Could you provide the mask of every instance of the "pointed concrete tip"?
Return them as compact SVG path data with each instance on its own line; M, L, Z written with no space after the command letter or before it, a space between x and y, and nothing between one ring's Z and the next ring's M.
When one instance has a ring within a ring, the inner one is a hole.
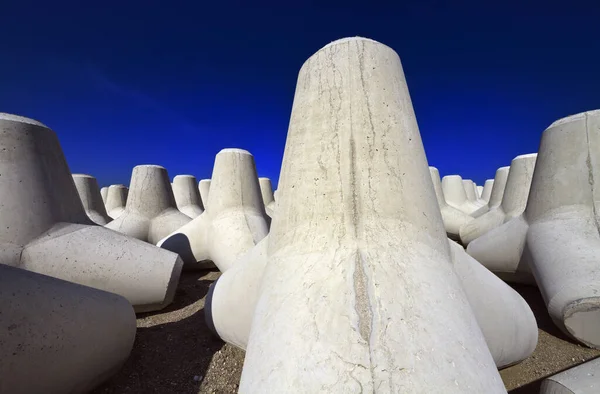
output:
M242 149L234 148L225 148L220 151L219 154L224 153L238 153L240 154L252 156L252 154L246 150Z
M535 157L537 157L537 153L533 153L529 154L525 154L517 156L513 159L513 161L519 159L525 159Z
M587 116L599 116L600 114L600 109L598 110L592 110L572 115L557 120L551 124L548 128L548 129L559 125L576 121L580 120L586 117Z
M17 115L16 115L5 113L0 112L0 120L5 120L34 125L39 126L46 128L48 128L48 127L40 122L33 119Z
M134 167L135 168L133 169L142 167L151 168L155 168L162 169L166 170L166 168L162 166L158 165L146 164L142 164L144 165L138 165Z
M258 178L260 182L260 180L269 180L270 182L270 178L266 177L260 177Z
M72 174L73 177L82 178L94 178L94 177L88 174L76 173Z
M429 166L430 170L438 171L439 172L438 168L434 166Z

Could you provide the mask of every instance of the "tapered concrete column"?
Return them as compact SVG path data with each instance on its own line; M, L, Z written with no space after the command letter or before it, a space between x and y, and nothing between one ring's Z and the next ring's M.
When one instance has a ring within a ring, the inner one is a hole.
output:
M0 216L2 220L0 231L0 263L10 265L122 295L139 311L157 310L171 302L178 282L182 262L177 255L92 224L85 212L56 136L52 130L33 120L6 114L0 114L0 151L12 152L0 164L1 181L0 186Z
M79 196L82 202L83 207L88 217L95 223L99 225L104 225L112 220L107 213L102 198L97 181L94 177L86 174L73 174L72 176Z
M536 348L538 337L538 327L534 315L526 301L515 291L495 275L466 253L462 246L450 240L450 243L454 267L481 329L483 333L490 351L498 368L503 368L519 362L530 356Z
M493 208L498 206L501 204L509 173L510 169L510 165L505 167L502 167L497 170L495 176L494 181L490 195L490 198L488 204L489 208Z
M484 234L508 221L513 218L522 214L525 209L533 175L537 154L527 154L518 156L512 160L501 205L492 208L486 213L479 217L474 221L460 228L460 237L462 244L466 246L471 242Z
M186 225L161 240L158 245L181 255L188 268L199 268L204 266L207 261L211 261L223 272L229 269L238 258L251 249L268 234L267 216L261 194L253 156L249 152L239 149L223 149L216 155L209 196L205 212Z
M458 175L449 175L442 178L442 188L447 204L473 217L477 217L484 213L488 210L487 206L482 206L473 202L468 199L462 178Z
M205 210L208 202L208 197L210 189L211 181L210 179L204 179L199 181L199 190L201 197L203 204Z
M115 219L121 215L125 210L128 192L128 188L124 185L120 184L118 185L111 185L108 190L107 198L105 206L108 214L112 219Z
M271 180L268 178L260 177L259 181L263 202L265 206L265 210L270 219L274 212L274 206L275 202L271 184Z
M545 379L541 384L540 394L596 394L600 392L600 357L592 360Z
M427 166L427 162L399 58L390 48L369 39L351 38L336 41L323 48L305 62L299 74L279 183L281 191L269 236L268 259L253 320L240 386L240 393L282 392L298 386L305 392L374 392L380 390L394 392L497 393L506 392L478 325L452 266L449 247Z
M485 187L477 185L476 188L477 192L477 196L480 200L481 199L483 192L483 188ZM487 201L486 202L487 204Z
M110 187L102 187L100 190L101 196L104 204L106 204L106 202L108 194L108 188Z
M191 175L177 175L173 180L172 186L177 207L181 212L193 219L193 218L197 217L204 212L204 208L197 185L197 181L195 177Z
M488 204L484 201L479 199L477 189L475 184L472 180L468 179L467 180L463 180L463 184L465 188L465 191L467 195L467 199L471 202L475 204L480 207L486 206Z
M81 393L88 392L114 374L127 359L133 346L136 330L135 313L127 300L117 295L0 264L0 360L0 392L15 394L48 393Z
M481 193L481 198L489 204L491 193L493 187L494 181L493 179L487 179L484 184L483 189Z
M474 220L474 218L459 210L447 204L443 194L439 172L437 168L429 166L429 169L439 207L441 212L444 225L448 237L455 240L459 240L459 229L464 225Z
M149 243L154 244L170 233L190 222L191 218L181 212L177 209L167 170L163 167L155 165L140 165L133 168L125 212L106 226L108 228Z

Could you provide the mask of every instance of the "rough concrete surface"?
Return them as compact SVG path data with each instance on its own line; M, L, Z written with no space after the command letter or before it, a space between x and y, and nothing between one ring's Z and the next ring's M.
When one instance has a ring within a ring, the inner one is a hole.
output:
M237 393L245 352L229 344L225 344L212 334L205 323L203 310L208 287L222 274L214 271L184 272L181 277L175 300L170 306L160 312L139 315L137 320L138 330L132 353L122 369L110 380L90 394L150 394L154 393L171 394ZM520 363L499 372L510 394L538 394L541 383L545 378L599 356L600 351L583 347L565 336L552 322L537 288L523 285L512 285L514 289L528 302L536 318L539 329L538 345L532 356Z

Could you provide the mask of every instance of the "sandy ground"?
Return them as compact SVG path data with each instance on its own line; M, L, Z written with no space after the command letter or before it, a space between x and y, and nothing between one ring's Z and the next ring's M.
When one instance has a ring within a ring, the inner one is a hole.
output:
M221 273L214 271L195 273L183 273L174 303L164 310L157 313L138 315L138 332L131 356L117 375L93 392L93 394L122 393L181 393L185 394L210 393L237 393L244 356L244 352L215 338L205 324L203 311L205 299L209 286ZM521 363L501 371L502 379L511 394L539 393L539 387L543 378L596 357L600 355L600 351L583 347L566 338L552 323L546 311L539 291L535 287L515 286L516 290L528 301L538 321L539 331L539 343L533 355Z

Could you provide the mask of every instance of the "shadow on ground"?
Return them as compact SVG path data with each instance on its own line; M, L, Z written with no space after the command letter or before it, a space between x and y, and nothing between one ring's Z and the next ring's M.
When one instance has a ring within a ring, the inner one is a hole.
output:
M210 284L220 275L212 270L183 274L173 303L162 311L137 315L138 328L135 342L131 355L119 372L111 379L103 385L94 390L92 394L121 393L190 393L197 394L215 353L223 347L224 343L210 332L204 321L204 300Z

